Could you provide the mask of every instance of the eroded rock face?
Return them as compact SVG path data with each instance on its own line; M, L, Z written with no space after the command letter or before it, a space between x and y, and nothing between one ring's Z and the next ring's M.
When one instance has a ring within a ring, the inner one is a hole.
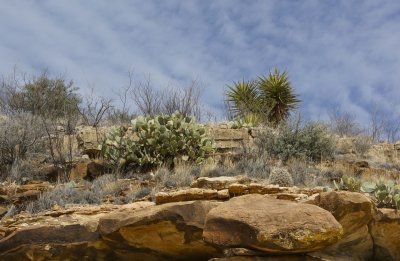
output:
M375 214L374 206L369 198L360 193L344 191L334 191L330 192L324 192L315 198L314 203L320 207L329 211L343 227L344 234L342 239L334 245L328 247L321 252L321 256L334 257L352 258L352 260L366 260L372 257L373 253L373 243L368 226Z
M400 213L399 213L392 209L380 209L378 213L375 217L370 227L372 236L375 246L375 253L374 260L400 260Z
M185 202L171 203L157 206L150 208L132 212L115 212L101 219L99 225L99 230L107 244L117 249L131 247L157 253L162 256L173 258L175 260L207 260L207 258L221 256L217 249L203 241L202 234L204 224L207 213L222 203L209 201L191 201Z
M247 248L255 249L269 253L305 253L315 251L324 248L337 242L342 237L342 227L329 212L316 206L300 203L296 203L284 200L271 199L262 195L253 194L234 198L213 209L208 213L203 234L205 241L224 248L240 246Z

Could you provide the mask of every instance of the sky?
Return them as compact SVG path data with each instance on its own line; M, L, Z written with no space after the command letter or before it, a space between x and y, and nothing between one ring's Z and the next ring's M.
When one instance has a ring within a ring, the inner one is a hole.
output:
M252 79L266 74L275 67L287 71L293 88L302 101L299 109L304 116L314 120L327 119L331 111L338 108L356 116L357 120L366 123L372 110L378 109L394 119L400 118L400 1L396 0L304 0L300 1L282 0L198 0L139 1L125 0L114 1L100 0L52 0L12 1L0 0L0 75L9 75L15 68L31 75L38 75L46 68L51 75L63 75L75 83L83 94L88 93L89 87L94 88L96 95L117 99L116 93L129 83L128 71L138 80L150 77L152 84L158 88L163 89L175 86L184 88L196 79L203 88L202 102L222 119L224 94L228 85L235 81Z

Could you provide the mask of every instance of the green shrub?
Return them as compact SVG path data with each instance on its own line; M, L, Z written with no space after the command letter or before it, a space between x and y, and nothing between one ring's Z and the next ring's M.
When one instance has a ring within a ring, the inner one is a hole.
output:
M284 187L288 187L293 186L293 180L291 175L286 169L280 168L273 168L269 176L269 183L272 184L278 185Z
M179 161L198 164L202 162L213 152L214 146L206 128L202 124L197 124L193 118L185 117L178 113L173 113L171 116L162 114L156 116L140 117L135 118L131 123L130 133L127 128L121 127L115 129L108 133L102 148L104 157L119 169L126 170L136 169L145 170L151 170L163 165L169 168L173 168L175 162Z
M256 144L259 150L259 153L267 153L273 157L278 158L284 161L295 158L316 162L325 159L333 158L334 148L334 139L329 133L324 125L316 123L308 123L304 126L300 126L297 124L288 123L280 126L280 128L276 130L267 130L256 140Z

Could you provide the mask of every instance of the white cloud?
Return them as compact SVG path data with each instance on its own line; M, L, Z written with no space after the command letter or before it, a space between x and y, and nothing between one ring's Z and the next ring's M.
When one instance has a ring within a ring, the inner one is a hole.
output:
M22 69L35 74L46 68L55 74L64 73L84 89L89 84L94 84L98 93L102 95L112 95L112 91L127 83L127 71L133 70L138 78L150 74L155 85L162 87L188 84L192 78L200 78L206 89L203 100L215 109L221 107L225 85L243 78L248 79L267 72L275 66L288 70L293 85L303 100L302 110L312 118L325 118L330 107L338 105L356 114L365 122L370 103L375 102L394 114L400 114L398 102L400 95L400 54L397 49L400 44L400 4L396 1L365 2L337 1L333 3L316 1L117 1L60 1L0 1L0 33L2 37L0 44L0 72L6 74L16 65Z

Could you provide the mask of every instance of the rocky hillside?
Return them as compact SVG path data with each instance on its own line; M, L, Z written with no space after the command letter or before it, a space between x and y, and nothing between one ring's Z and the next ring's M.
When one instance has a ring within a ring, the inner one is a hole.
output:
M245 178L220 177L218 178L202 178L193 183L192 188L171 193L160 193L156 195L156 203L145 201L122 205L70 206L64 209L54 209L35 215L18 214L14 219L5 220L1 224L0 257L4 260L206 260L400 260L400 215L394 209L376 209L370 198L360 193L342 191L323 192L321 188L310 189L288 188L257 183Z
M361 155L357 138L337 138L334 159L315 162L311 164L300 160L279 161L248 152L256 148L255 142L263 129L233 129L225 124L210 128L216 147L211 162L201 166L177 166L173 170L162 168L146 173L127 173L122 177L112 174L101 155L100 146L109 128L79 127L74 135L66 134L62 136L72 149L74 157L70 165L69 182L58 182L60 169L44 160L28 162L28 169L35 174L17 183L8 181L0 184L0 260L233 260L400 260L400 215L396 209L397 184L385 183L384 189L379 190L368 183L365 190L362 182L383 180L398 181L400 174L400 144L379 143L368 146Z

